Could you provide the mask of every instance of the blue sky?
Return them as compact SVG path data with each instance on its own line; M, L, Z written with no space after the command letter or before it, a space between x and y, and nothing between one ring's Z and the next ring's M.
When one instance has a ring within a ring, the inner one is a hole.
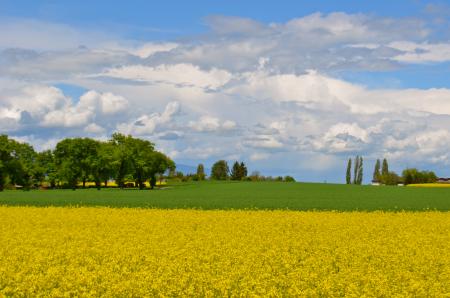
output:
M0 15L4 17L35 18L52 22L58 22L83 27L96 26L108 28L108 26L119 27L130 37L139 39L154 38L164 39L182 37L188 34L194 34L208 31L202 19L210 15L225 15L251 18L263 22L284 22L297 17L319 12L325 13L338 12L375 14L379 16L400 17L429 17L426 10L427 1L404 0L392 1L335 1L331 0L313 1L256 1L252 0L244 1L235 0L201 1L147 1L143 0L125 1L109 1L105 0L93 1L84 0L76 1L8 1L2 0ZM440 4L438 1L429 3Z
M272 175L290 174L301 180L343 182L346 159L358 154L366 158L365 182L369 181L374 159L387 157L397 172L409 165L434 170L441 176L450 176L450 87L450 6L442 1L127 1L0 1L0 132L31 143L38 149L51 148L60 138L85 135L105 140L115 130L152 140L178 163L194 166L201 161L208 166L218 159L245 160L251 169Z

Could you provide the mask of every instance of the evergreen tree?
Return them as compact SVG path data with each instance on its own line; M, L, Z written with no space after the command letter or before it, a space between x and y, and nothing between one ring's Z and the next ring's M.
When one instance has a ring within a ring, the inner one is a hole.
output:
M231 173L231 180L240 180L241 178L241 169L240 165L236 160L235 163L233 165Z
M248 172L247 173L247 168L244 163L244 162L239 163L237 160L233 165L231 173L231 179L234 180L241 180L247 176Z
M247 177L248 173L248 171L246 165L245 166L244 162L241 162L240 166L241 170L241 179Z
M377 159L374 170L373 177L373 182L380 182L380 177L381 175L380 170L381 166L380 161L381 160Z
M351 174L352 160L353 159L349 158L347 166L346 175L346 184L351 184Z

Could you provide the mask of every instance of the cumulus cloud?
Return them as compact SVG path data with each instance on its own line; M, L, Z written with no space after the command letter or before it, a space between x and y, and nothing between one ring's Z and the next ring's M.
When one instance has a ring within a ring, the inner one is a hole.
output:
M100 93L94 90L90 90L81 96L79 104L81 108L88 109L94 107L98 109L102 113L106 115L112 115L126 110L128 106L128 102L125 98L121 96L115 95L109 92L104 93Z
M356 123L337 123L329 128L329 130L319 139L313 141L313 144L317 150L324 150L328 152L338 153L345 152L355 152L362 151L363 146L369 142L369 134L366 130L362 128Z
M86 127L97 116L105 115L107 117L122 111L127 108L128 101L122 97L108 92L102 93L92 90L85 93L76 101L64 94L60 89L53 86L39 85L24 85L20 89L16 90L5 89L6 93L14 92L12 94L0 102L0 121L8 121L12 127L15 122L15 130L29 126L51 128L63 128ZM86 129L92 132L95 126L93 124ZM97 132L100 127L96 127Z
M77 127L84 126L91 122L95 116L103 114L109 116L125 110L128 105L128 101L123 97L108 92L106 93L101 93L91 90L82 95L77 103L75 104L71 101L67 102L62 108L52 110L45 114L41 123L44 127Z
M129 123L122 123L117 125L118 131L128 134L136 135L140 136L145 135L152 135L160 126L169 124L173 119L173 117L180 111L180 106L178 102L169 102L162 113L154 113L150 115L143 115L139 117L135 120Z

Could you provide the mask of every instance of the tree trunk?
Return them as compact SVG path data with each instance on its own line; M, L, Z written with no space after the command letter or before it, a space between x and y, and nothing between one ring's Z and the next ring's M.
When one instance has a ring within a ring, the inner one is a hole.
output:
M3 191L4 190L5 178L0 171L0 191Z
M101 190L101 183L99 179L95 181L96 186L97 190Z
M154 189L154 187L156 184L156 179L155 175L152 175L150 179L150 185L151 189Z

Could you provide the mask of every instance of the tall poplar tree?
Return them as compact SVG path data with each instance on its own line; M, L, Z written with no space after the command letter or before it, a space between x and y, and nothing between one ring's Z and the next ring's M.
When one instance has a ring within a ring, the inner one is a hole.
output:
M357 155L355 159L354 165L354 169L353 184L357 184L359 164L359 155Z
M380 182L380 175L381 175L380 171L381 167L380 161L381 160L377 159L374 170L373 177L373 182Z
M360 155L358 163L357 178L357 184L360 185L362 184L363 178L363 157L361 156Z
M346 184L351 184L351 174L352 160L350 157L347 164L346 177Z
M382 168L382 173L381 171L382 176L387 176L389 173L389 168L388 163L386 159L386 158L383 159Z

